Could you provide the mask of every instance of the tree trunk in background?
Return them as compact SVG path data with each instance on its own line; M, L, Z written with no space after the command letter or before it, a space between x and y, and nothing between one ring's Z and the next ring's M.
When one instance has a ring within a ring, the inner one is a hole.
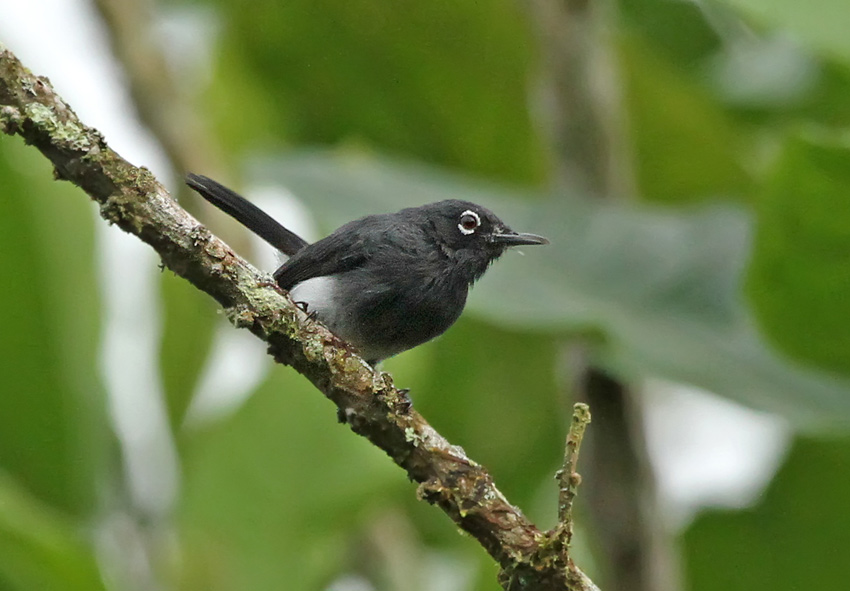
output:
M594 198L627 199L635 193L614 51L608 31L614 28L614 5L586 0L526 0L540 44L541 74L533 93L533 114L549 144L557 185L562 191ZM634 388L592 365L586 345L573 344L565 346L565 364L569 365L574 397L589 404L594 418L582 451L583 491L579 505L591 523L586 531L593 532L600 566L597 583L607 591L677 591L679 585L673 541L659 515L654 477L646 446L641 405Z

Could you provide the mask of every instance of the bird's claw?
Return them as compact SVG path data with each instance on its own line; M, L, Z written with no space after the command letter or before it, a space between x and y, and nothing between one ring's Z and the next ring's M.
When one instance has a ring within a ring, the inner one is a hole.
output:
M398 388L397 391L400 398L398 406L398 410L403 414L407 414L413 406L413 402L409 395L411 389L407 388Z

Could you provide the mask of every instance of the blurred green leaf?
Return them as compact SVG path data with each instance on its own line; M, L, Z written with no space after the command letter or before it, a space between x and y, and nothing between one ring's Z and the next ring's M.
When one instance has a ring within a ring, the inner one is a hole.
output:
M792 112L790 117L795 123L807 119L828 126L832 126L837 129L850 125L850 101L846 100L850 92L850 69L844 63L824 60L821 64L819 83L808 97L801 111L802 117L797 112Z
M0 349L0 385L0 468L13 475L33 495L70 513L87 514L95 506L95 490L109 446L104 419L103 397L96 369L100 317L96 275L94 267L93 206L70 185L53 182L50 165L38 154L11 139L0 142L0 184L4 187L0 204L0 252L4 252L4 272L7 278L0 290L0 304L6 311Z
M35 499L18 486L6 475L0 472L0 581L8 580L9 586L0 587L24 591L96 591L104 587L92 547L84 539L74 527L71 519Z
M694 68L717 51L721 45L721 38L713 25L709 20L703 7L693 2L647 0L622 0L617 2L618 15L622 20L622 28L630 32L630 36L641 39L642 43L651 44L673 65L685 72L694 73Z
M826 54L841 58L846 63L850 62L850 35L847 35L847 25L850 21L850 4L844 0L816 0L804 3L791 0L723 0L728 4L763 24L772 27L780 28L792 34L800 41Z
M441 164L473 170L500 178L527 182L543 180L546 165L543 148L533 130L528 109L527 81L532 64L534 46L523 8L514 1L407 3L401 11L395 1L297 0L285 2L217 1L225 25L220 74L209 97L217 120L226 131L225 146L246 146L252 151L265 146L280 146L281 139L298 144L334 144L341 141L365 142Z
M850 496L850 440L820 440L803 438L797 441L784 465L757 506L739 511L707 511L696 519L684 536L688 588L694 591L794 591L802 589L845 589L850 571L844 559L843 549L850 547L850 514L847 510L847 500Z
M749 218L743 211L730 207L701 208L684 213L549 199L529 200L530 193L475 181L422 166L402 165L363 156L340 157L309 153L257 162L254 175L267 182L274 180L296 191L332 227L362 215L448 198L463 198L490 206L512 227L548 235L553 245L525 248L526 257L509 252L472 291L469 310L502 326L562 333L568 331L596 331L604 337L603 361L613 369L635 376L660 376L701 387L758 408L782 413L799 425L846 424L850 416L850 388L846 382L797 366L775 354L763 343L739 297L740 281L748 256Z
M795 357L844 374L850 374L850 309L847 305L847 297L850 292L850 216L846 215L850 201L850 142L817 138L809 135L790 137L773 167L758 206L758 222L753 260L749 272L748 291L762 328L782 349Z
M623 76L625 107L630 124L635 170L640 195L647 200L665 202L699 201L719 197L741 199L746 197L752 185L752 179L741 164L746 138L705 87L700 86L669 61L668 56L655 52L650 40L635 36L626 36L620 40L619 55Z
M414 491L401 470L395 467L382 452L335 421L335 407L316 392L310 383L289 369L276 367L268 380L233 415L207 426L185 429L181 432L185 486L178 517L184 536L187 567L185 589L224 589L279 590L283 580L290 589L320 589L337 575L355 567L352 562L358 526L380 509L389 509L394 496L408 496Z
M210 349L217 315L217 306L207 295L200 292L185 281L167 270L161 276L160 285L162 297L163 329L160 353L160 364L170 423L174 432L181 424Z

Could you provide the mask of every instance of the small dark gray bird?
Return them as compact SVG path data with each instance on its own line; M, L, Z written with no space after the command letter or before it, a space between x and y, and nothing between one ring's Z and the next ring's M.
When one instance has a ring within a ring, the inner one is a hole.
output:
M302 302L335 334L351 344L371 365L430 340L446 331L459 317L465 305L469 288L509 246L548 244L548 239L536 235L514 232L486 208L466 201L446 200L389 214L370 215L345 224L328 236L311 244L284 227L237 193L204 176L189 174L186 183L208 201L228 214L290 258L274 272L274 280L297 302Z

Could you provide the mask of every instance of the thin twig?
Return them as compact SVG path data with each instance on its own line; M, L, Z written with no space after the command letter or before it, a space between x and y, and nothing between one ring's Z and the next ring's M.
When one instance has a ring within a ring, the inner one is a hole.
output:
M577 488L581 481L581 477L576 471L580 448L587 425L592 421L588 405L584 403L574 403L573 412L570 428L566 439L564 465L558 473L559 485L559 524L563 529L566 536L566 544L569 545L572 537L572 508L574 499L577 493Z

